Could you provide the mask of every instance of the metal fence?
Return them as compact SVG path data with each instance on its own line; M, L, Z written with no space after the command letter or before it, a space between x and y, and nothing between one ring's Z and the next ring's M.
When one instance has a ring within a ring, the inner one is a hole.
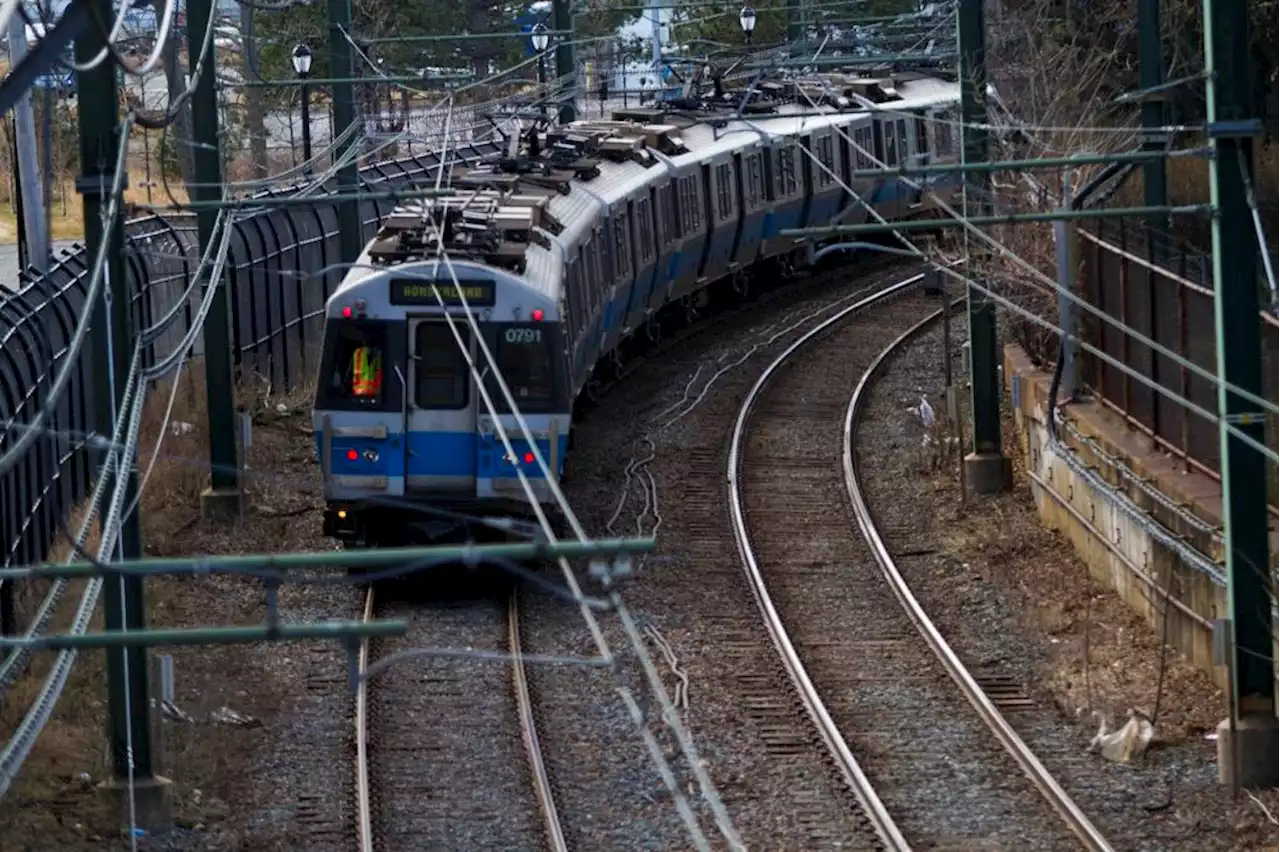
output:
M239 375L256 374L268 379L276 390L294 388L310 380L321 336L323 305L341 279L336 208L321 191L314 206L263 209L235 220L224 277L232 312L233 361ZM57 538L60 519L88 494L93 464L82 438L94 425L94 382L104 380L84 347L73 366L71 382L53 412L52 424L15 467L0 477L0 566L41 562ZM0 431L0 453L13 445L46 404L49 387L67 358L68 346L84 304L90 278L85 248L78 246L61 254L47 275L22 272L16 289L0 288L0 424L11 421L18 426ZM171 326L144 349L143 362L150 366L170 356L191 327L202 294L188 285L200 255L193 215L149 216L126 223L126 261L131 274L134 328L146 328L175 312ZM424 180L434 181L437 154L422 154L362 168L359 179L367 191L410 188ZM367 240L397 202L389 199L362 203L363 239ZM466 162L497 151L496 144L483 143L455 149L451 154ZM188 357L203 354L203 342L198 337Z
M1216 376L1216 337L1211 257L1202 253L1173 245L1157 263L1152 260L1144 224L1111 219L1092 222L1077 229L1080 270L1080 295L1104 314ZM1146 433L1159 448L1179 456L1185 464L1218 478L1220 449L1218 426L1179 403L1085 351L1081 353L1081 377L1098 399L1126 418L1130 425ZM1209 411L1218 411L1216 384L1101 318L1085 313L1083 334L1092 344L1166 390ZM1263 311L1258 318L1263 327L1264 396L1276 401L1277 331L1280 327L1275 317ZM1268 427L1268 445L1276 446L1274 419Z

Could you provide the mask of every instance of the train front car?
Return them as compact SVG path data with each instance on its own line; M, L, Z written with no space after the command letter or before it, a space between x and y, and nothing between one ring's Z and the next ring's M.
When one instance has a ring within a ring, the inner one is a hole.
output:
M523 471L540 504L552 499L542 468L514 412L520 413L545 462L559 477L567 445L571 405L562 367L564 349L556 300L525 279L500 268L462 260L377 264L378 239L328 302L321 368L313 417L327 503L323 531L348 546L396 546L494 537L495 531L533 532L531 507L516 471Z

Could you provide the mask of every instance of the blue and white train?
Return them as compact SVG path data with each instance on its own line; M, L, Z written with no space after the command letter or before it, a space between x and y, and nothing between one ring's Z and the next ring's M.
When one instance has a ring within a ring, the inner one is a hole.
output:
M780 235L782 229L868 220L867 203L889 221L927 215L931 205L919 189L899 177L853 178L854 170L955 162L959 84L919 73L872 79L823 74L820 78L763 86L743 118L708 115L615 113L613 121L581 121L551 130L524 152L454 173L449 196L396 209L327 303L323 348L313 421L327 504L323 531L350 546L394 546L451 537L474 518L528 519L528 504L515 472L523 470L544 506L552 503L547 483L490 368L492 358L551 471L563 476L574 405L598 365L614 361L624 344L673 304L694 308L717 282L740 280L759 262L802 264L809 245ZM498 423L512 439L515 453L508 453L498 437ZM950 191L955 183L934 181L933 192ZM452 270L438 260L442 248Z

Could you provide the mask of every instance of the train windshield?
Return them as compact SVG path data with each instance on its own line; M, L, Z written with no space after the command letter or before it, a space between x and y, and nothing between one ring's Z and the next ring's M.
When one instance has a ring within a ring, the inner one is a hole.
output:
M321 391L325 402L331 406L346 408L381 408L383 400L384 376L384 354L386 342L386 326L380 322L344 320L330 324L334 338L331 351L326 361L326 373Z
M525 325L501 325L497 327L496 358L500 371L520 411L538 412L550 410L554 399L555 387L551 356L551 327L536 323ZM497 391L495 399L505 411L505 398Z

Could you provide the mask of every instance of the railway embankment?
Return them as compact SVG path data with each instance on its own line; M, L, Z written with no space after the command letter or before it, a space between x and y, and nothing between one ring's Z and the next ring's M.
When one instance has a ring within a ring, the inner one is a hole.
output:
M1033 494L1041 522L1068 538L1096 581L1114 592L1187 660L1208 673L1220 688L1227 688L1227 668L1214 665L1212 620L1228 616L1229 604L1222 565L1222 489L1219 481L1154 446L1150 437L1128 425L1122 416L1088 398L1060 407L1056 442L1049 425L1049 395L1053 374L1037 368L1022 348L1011 344L1004 349L1004 379L1023 460L1021 475ZM1272 517L1270 565L1276 564L1276 520ZM1140 512L1127 511L1114 496L1121 494ZM1197 568L1196 553L1208 558Z

